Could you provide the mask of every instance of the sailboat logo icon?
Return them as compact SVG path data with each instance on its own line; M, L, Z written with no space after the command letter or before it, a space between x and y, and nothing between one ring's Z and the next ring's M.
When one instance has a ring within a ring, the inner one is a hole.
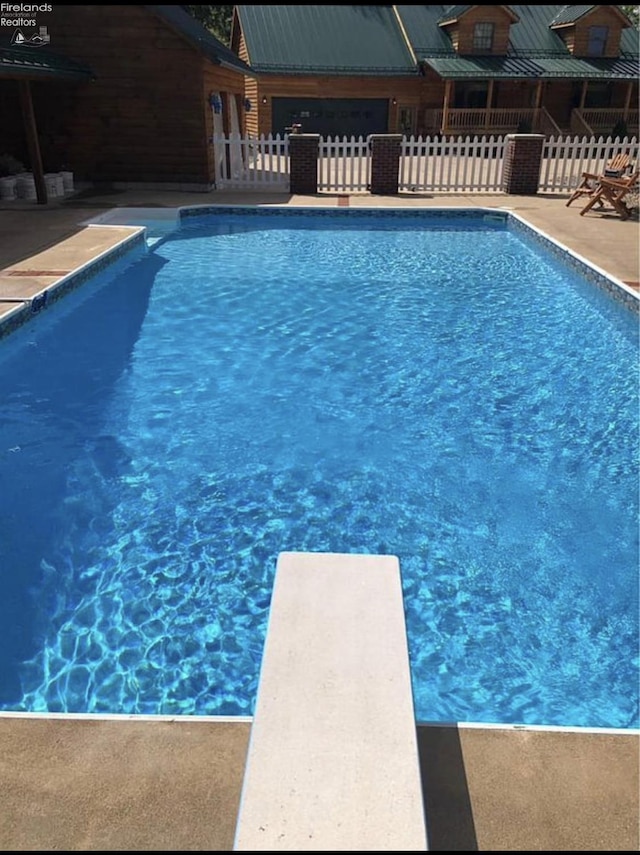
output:
M50 37L45 26L39 27L39 32L27 38L23 33L21 29L16 29L12 37L11 42L12 45L23 46L41 46L41 45L50 43Z

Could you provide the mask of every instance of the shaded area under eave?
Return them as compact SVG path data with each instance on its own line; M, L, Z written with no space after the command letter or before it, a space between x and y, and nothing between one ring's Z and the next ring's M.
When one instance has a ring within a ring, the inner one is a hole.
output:
M55 81L66 80L79 82L95 79L93 72L88 68L64 56L45 51L39 46L18 47L14 46L0 46L0 80L5 79L16 80L18 85L25 132L36 190L37 204L46 204L48 200L40 150L39 140L31 90L31 81Z

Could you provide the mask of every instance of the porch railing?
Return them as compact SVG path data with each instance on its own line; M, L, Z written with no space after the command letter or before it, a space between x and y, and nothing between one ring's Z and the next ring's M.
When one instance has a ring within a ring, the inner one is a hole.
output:
M443 109L426 110L425 115L425 129L429 134L438 133L450 134L457 133L465 133L478 134L481 128L487 134L499 134L520 132L538 132L545 121L541 108L529 108L515 109L497 108L483 109L477 108L471 109L451 108L444 113Z
M639 125L639 109L624 110L623 108L591 108L589 109L575 110L579 114L585 125L588 132L595 134L603 134L612 135L615 127L619 123L625 123L629 134L637 134Z

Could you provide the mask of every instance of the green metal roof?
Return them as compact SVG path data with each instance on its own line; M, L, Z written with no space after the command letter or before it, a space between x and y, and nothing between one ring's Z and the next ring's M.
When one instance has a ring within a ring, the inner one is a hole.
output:
M392 6L242 5L236 7L248 52L249 63L254 70L261 73L379 76L414 75L420 72L404 39Z
M551 25L557 25L572 24L594 9L593 5L588 6L584 5L568 5L562 7L556 16L550 21Z
M507 57L473 56L461 56L456 53L449 38L437 23L454 8L459 10L467 7L423 6L396 6L418 61L423 62L444 78L492 78L501 79L533 78L560 79L564 78L583 79L637 79L639 75L638 63L639 45L638 32L632 27L623 30L621 36L621 57L612 59L596 58L592 59L574 58L557 32L550 28L551 22L563 15L580 17L593 7L537 6L514 5L509 7L520 19L511 25L509 52ZM577 10L585 10L579 16Z
M640 75L640 65L637 58L603 59L586 60L570 58L570 59L501 57L472 57L434 57L425 59L425 63L445 79L578 79L631 80L638 79Z
M39 47L0 46L0 78L23 79L48 79L53 80L62 79L85 80L94 78L91 69L64 56L44 51Z
M511 25L508 56L461 56L456 53L449 37L439 23L460 16L472 6L417 5L401 6L267 6L246 5L236 7L253 69L260 73L382 76L416 74L418 69L394 14L395 8L418 63L424 63L445 79L483 78L506 79L638 79L638 31L631 27L622 31L621 57L616 59L595 59L574 58L557 32L550 28L553 21L578 19L595 7L589 6L538 6L520 5L506 7L519 19Z
M540 76L540 68L533 60L525 58L509 57L477 56L457 57L448 56L427 58L426 63L444 79L467 79L472 78L491 79L530 79Z
M634 57L608 58L596 58L588 59L572 58L559 60L550 58L541 58L534 60L541 70L538 76L547 79L554 79L569 78L573 79L636 80L640 78L640 62L638 56Z
M150 5L143 7L151 11L176 30L211 62L249 76L256 76L252 69L229 48L220 41L179 5Z
M447 22L452 22L457 20L469 10L475 7L472 5L459 5L455 6L442 7L446 10L438 22L441 25ZM499 7L502 8L516 17L512 6L503 6Z
M473 7L470 5L457 5L453 6L449 6L443 7L445 11L440 18L438 22L440 24L450 21L456 20L468 10Z

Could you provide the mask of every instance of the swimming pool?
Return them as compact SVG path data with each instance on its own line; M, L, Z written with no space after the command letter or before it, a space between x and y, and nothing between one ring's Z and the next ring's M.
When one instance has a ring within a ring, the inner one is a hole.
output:
M638 464L637 314L514 217L478 212L269 209L186 210L179 231L127 254L1 343L0 469L3 536L1 613L6 637L0 653L0 710L249 716L253 710L276 557L282 551L391 553L400 557L417 720L461 721L638 728Z

